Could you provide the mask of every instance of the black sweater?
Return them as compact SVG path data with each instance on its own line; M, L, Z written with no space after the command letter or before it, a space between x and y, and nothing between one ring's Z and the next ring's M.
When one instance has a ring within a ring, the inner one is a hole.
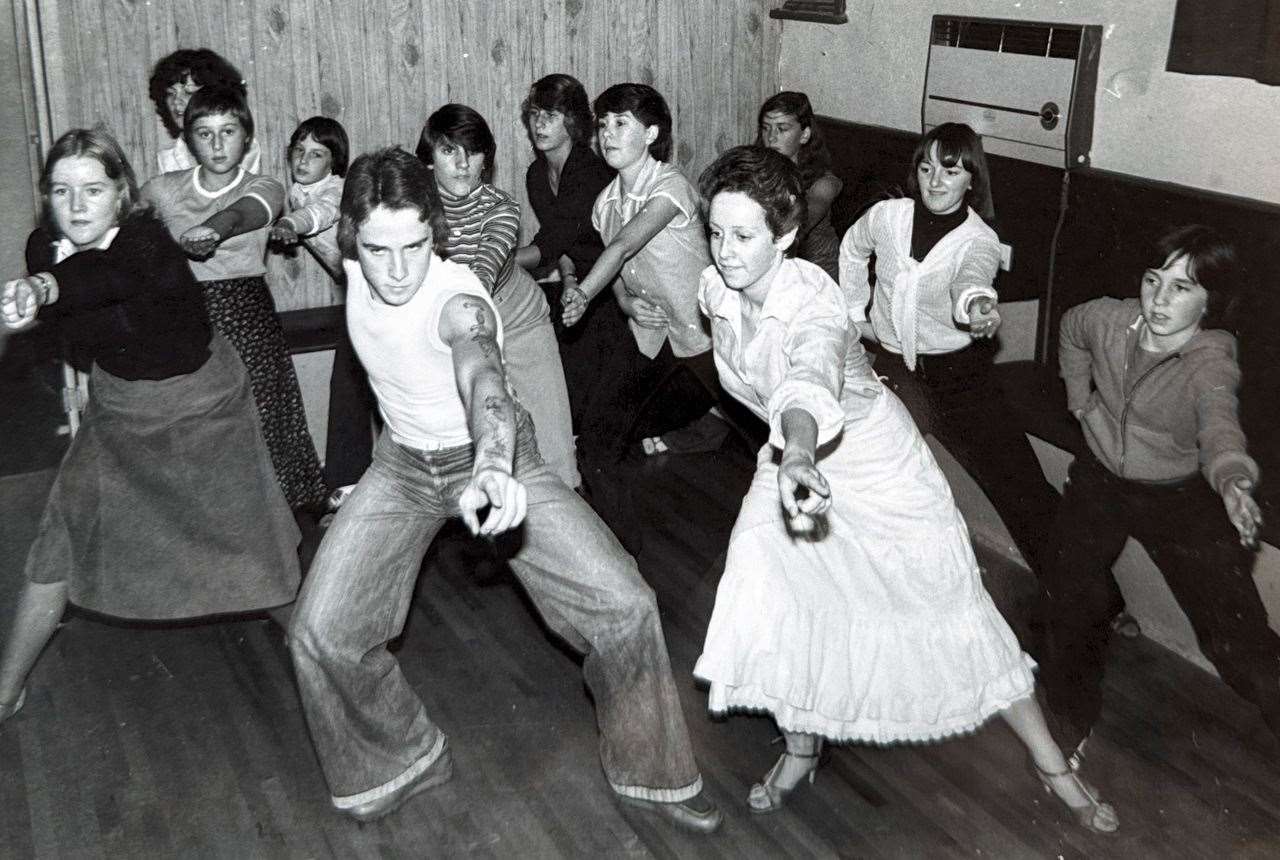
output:
M94 362L113 375L130 380L160 380L198 370L208 358L211 331L199 287L191 273L185 256L161 222L146 212L127 217L109 248L80 251L54 264L54 237L41 227L31 233L25 253L29 273L49 272L58 280L58 301L40 309L40 318L58 322L71 348L73 360L82 367Z
M589 148L574 144L563 168L558 185L558 194L551 191L546 160L539 155L526 171L526 191L532 209L539 222L539 230L532 243L541 253L540 267L555 267L562 255L567 255L574 262L577 278L584 278L603 250L601 238L592 225L592 211L597 196L614 178L615 172Z

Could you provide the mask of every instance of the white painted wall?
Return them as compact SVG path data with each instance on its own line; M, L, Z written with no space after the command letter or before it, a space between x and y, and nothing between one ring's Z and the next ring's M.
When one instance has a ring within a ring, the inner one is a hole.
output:
M1244 79L1171 74L1164 71L1176 0L950 0L945 5L911 0L856 0L847 4L848 24L826 25L789 21L783 23L779 79L781 88L807 91L818 113L857 122L918 132L932 14L947 14L1104 26L1091 163L1097 168L1280 203L1280 159L1273 156L1280 124L1280 88ZM1148 635L1208 668L1188 623L1147 555L1132 543L1113 568L1129 607ZM956 462L935 444L934 449L976 539L1016 557L1017 551L989 501ZM1032 357L1036 301L1002 306L1001 361ZM1266 544L1254 573L1274 627L1280 632L1280 549ZM1033 439L1050 481L1060 488L1070 457L1065 452Z
M807 91L818 113L857 122L918 131L931 17L935 13L1040 21L1104 25L1092 154L1093 167L1280 203L1280 160L1273 155L1280 124L1280 88L1238 78L1179 75L1164 72L1176 0L951 0L944 4L907 0L856 0L847 4L848 24L826 25L789 21L783 23L779 81L783 88Z

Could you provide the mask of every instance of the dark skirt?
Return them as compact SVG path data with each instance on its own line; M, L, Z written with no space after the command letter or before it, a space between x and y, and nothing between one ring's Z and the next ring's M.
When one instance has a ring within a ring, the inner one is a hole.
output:
M164 380L124 380L93 367L89 403L83 422L60 467L26 563L26 578L35 583L67 582L70 602L91 611L132 619L173 619L255 610L292 602L300 581L296 550L300 532L274 478L243 366L223 337L213 336L210 359L196 372Z
M276 477L291 508L321 504L328 494L315 447L308 430L301 393L272 297L264 279L259 276L201 283L206 306L211 323L233 346L247 369L264 436Z

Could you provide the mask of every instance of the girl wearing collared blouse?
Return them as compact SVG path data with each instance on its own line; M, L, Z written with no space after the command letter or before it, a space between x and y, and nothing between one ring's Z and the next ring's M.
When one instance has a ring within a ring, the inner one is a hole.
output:
M564 324L574 326L594 299L611 284L634 337L634 349L616 348L610 367L600 369L602 379L591 402L585 407L578 446L589 475L619 462L633 439L643 438L647 454L667 449L661 435L697 419L712 404L712 395L686 409L664 401L662 409L649 408L651 398L680 366L687 367L710 393L716 390L709 338L698 313L696 295L699 274L709 262L697 190L668 160L672 152L671 114L661 94L645 84L623 83L608 88L593 103L601 155L619 174L596 199L591 220L606 246L589 273L577 286L564 290ZM692 431L678 450L688 451L715 447L714 431L701 441Z
M840 248L840 282L862 339L880 344L875 367L906 405L923 435L932 434L971 476L993 503L1027 564L1041 576L1042 541L1052 522L1058 499L990 372L996 349L995 336L1001 322L994 283L1000 264L1000 241L990 225L994 220L987 165L979 137L968 125L947 122L924 135L915 149L909 181L910 197L877 203L847 231ZM875 298L869 283L868 263L875 254Z
M724 154L701 175L714 263L700 277L699 302L710 323L721 386L769 424L770 434L733 531L708 633L694 674L710 683L709 707L713 712L764 711L773 716L786 741L786 750L747 797L752 812L775 812L804 778L813 781L823 740L887 743L937 740L974 730L998 712L1027 747L1035 773L1071 810L1080 825L1101 833L1117 829L1116 815L1067 765L1047 728L1034 696L1033 666L984 589L965 525L941 472L903 405L876 377L848 319L844 298L835 282L815 264L785 256L805 218L805 199L798 170L784 155L757 147L737 147Z

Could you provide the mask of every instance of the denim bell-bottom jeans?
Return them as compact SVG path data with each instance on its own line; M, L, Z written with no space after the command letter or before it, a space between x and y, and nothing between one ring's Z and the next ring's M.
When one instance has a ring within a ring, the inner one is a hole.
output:
M444 734L433 722L386 645L402 632L424 554L444 521L459 514L458 497L471 475L474 454L472 445L427 452L403 447L384 433L376 445L372 465L338 513L305 580L291 624L290 647L311 735L336 808L346 809L378 799L412 781L444 752ZM520 546L509 564L549 627L585 655L584 674L595 703L600 734L600 756L607 780L620 795L674 803L697 795L702 786L674 683L654 596L631 558L584 501L547 468L538 452L530 419L521 416L513 474L527 488L528 514L517 535Z

